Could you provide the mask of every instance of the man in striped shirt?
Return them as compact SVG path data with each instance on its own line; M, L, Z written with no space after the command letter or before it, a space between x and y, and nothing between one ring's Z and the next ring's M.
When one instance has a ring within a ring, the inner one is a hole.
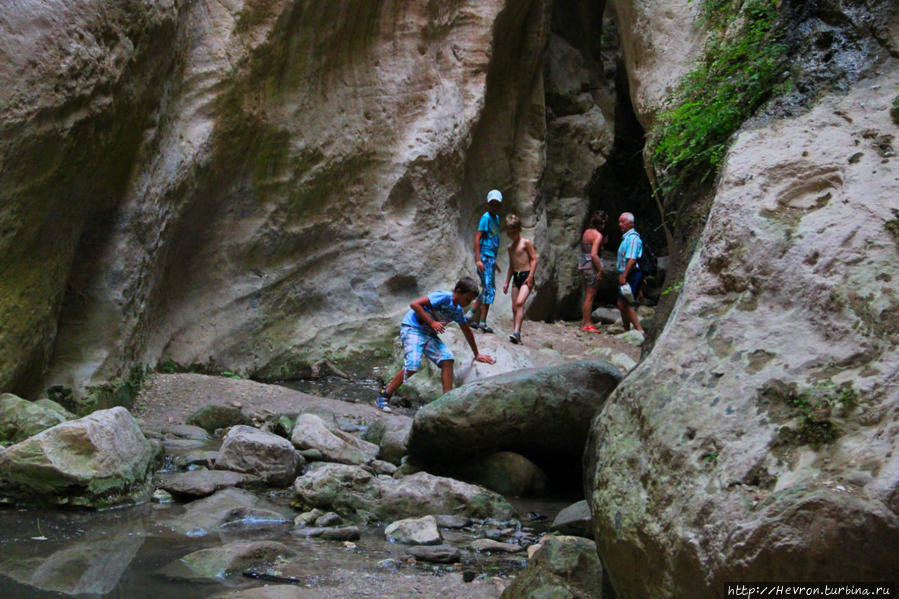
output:
M634 218L633 214L626 212L619 215L618 224L623 236L618 250L616 268L619 273L619 286L629 284L632 291L633 298L637 299L644 274L639 269L637 261L643 254L643 246L641 237L634 229ZM619 287L617 305L621 314L625 330L629 330L632 324L637 331L643 331L636 311L628 299L623 296Z

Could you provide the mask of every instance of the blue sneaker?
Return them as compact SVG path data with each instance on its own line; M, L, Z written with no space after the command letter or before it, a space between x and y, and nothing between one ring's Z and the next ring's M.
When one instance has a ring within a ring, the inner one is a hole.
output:
M375 404L377 408L385 412L389 413L392 411L388 404L390 397L383 388L376 399Z
M493 329L487 325L485 321L481 321L478 326L479 329L484 333L494 333Z
M509 339L512 343L516 344L520 344L521 342L521 338L520 333L515 333L509 334Z

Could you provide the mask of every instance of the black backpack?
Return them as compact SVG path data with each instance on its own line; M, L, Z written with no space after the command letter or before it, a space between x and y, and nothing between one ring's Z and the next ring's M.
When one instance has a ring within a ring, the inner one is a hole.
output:
M657 274L658 268L657 257L649 245L643 240L642 255L637 259L637 263L644 276L651 276Z

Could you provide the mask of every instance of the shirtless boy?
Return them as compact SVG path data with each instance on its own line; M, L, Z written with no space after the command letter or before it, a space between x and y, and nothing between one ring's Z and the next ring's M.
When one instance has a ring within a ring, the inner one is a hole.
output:
M509 266L503 290L504 294L508 292L510 280L512 284L513 333L509 335L509 340L516 344L521 343L521 336L520 332L523 320L526 301L534 285L534 275L537 265L538 258L532 241L521 236L522 227L520 219L514 213L506 216L505 225L506 232L511 241L508 248L509 258Z

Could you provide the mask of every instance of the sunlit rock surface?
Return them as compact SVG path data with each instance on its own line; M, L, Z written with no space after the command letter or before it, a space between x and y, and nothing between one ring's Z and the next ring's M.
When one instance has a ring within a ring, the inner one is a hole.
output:
M0 491L7 499L17 503L52 504L56 503L96 507L107 507L118 504L146 500L150 493L150 473L154 451L129 412L121 407L96 412L83 418L59 424L6 449L0 456Z

